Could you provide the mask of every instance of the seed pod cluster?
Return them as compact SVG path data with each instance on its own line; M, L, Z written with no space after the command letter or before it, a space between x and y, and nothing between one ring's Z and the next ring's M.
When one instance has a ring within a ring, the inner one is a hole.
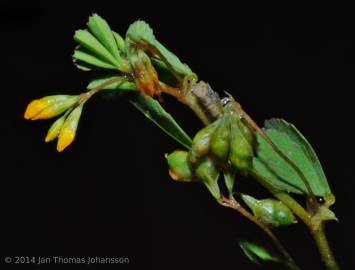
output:
M204 183L215 198L220 198L220 191L218 185L219 171L223 171L225 168L234 169L233 173L238 172L243 174L247 173L251 166L252 159L254 154L255 136L246 124L242 120L240 112L240 107L233 106L224 108L224 113L215 121L198 132L193 139L192 145L189 152L177 150L166 156L169 167L169 173L172 178L177 181L191 182L195 181Z
M189 155L189 159L192 164L196 164L202 158L208 155L212 157L218 164L227 165L231 165L237 172L246 173L251 166L252 159L254 154L255 137L249 127L245 124L237 113L225 112L221 117L211 124L199 131L194 138Z

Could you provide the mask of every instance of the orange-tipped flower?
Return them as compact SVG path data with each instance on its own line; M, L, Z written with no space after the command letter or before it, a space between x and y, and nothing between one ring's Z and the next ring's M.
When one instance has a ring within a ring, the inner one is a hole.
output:
M33 100L27 107L24 116L25 119L37 120L42 119L48 119L59 115L75 104L79 100L79 96L63 95L51 95L53 96L42 97L44 98Z
M66 115L63 115L63 116L59 118L53 123L49 129L45 139L45 142L49 142L57 138L59 134L60 130L64 123L66 118Z
M60 129L57 146L57 151L61 152L62 151L73 142L74 139L82 111L83 107L83 105L79 105L81 106L76 107L69 115Z

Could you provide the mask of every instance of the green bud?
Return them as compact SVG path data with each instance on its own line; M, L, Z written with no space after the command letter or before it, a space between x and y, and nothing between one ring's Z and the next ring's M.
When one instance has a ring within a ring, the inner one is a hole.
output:
M202 157L208 154L210 150L210 146L212 135L216 129L217 125L218 124L220 120L218 120L202 129L197 133L193 139L192 145L189 156L189 159L191 163L197 163L200 159Z
M66 115L63 115L63 116L59 118L53 123L49 129L46 137L45 138L45 142L49 142L57 138L59 134L60 130L64 123L66 118Z
M193 177L192 178L192 173L188 160L188 152L179 150L175 150L175 151L168 155L166 155L166 157L169 167L169 174L173 180L180 181L191 182Z
M251 167L252 159L254 155L253 146L249 141L251 141L251 132L246 132L248 127L240 121L242 120L237 117L233 117L231 123L231 148L229 158L231 163L236 170L241 171L246 171Z
M249 207L253 212L255 217L257 218L265 224L272 227L285 226L292 224L297 222L291 210L282 202L275 199L269 199L257 200L251 196L242 194L241 196L243 200Z
M211 152L213 156L217 159L221 161L227 161L230 149L230 116L229 114L225 114L221 119L215 131L212 136L211 141Z
M200 160L200 161L197 165L195 171L195 175L198 180L204 183L209 190L212 195L217 199L218 199L222 196L221 195L218 184L219 173L213 161L210 157L207 156Z

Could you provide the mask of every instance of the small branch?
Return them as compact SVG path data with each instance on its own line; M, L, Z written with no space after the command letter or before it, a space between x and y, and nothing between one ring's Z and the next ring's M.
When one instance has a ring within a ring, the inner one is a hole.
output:
M101 84L95 88L91 90L80 95L80 99L79 102L80 104L84 104L86 102L94 95L101 90L102 90L109 85L113 84L113 83L126 81L129 79L125 77L117 77L112 79L111 79Z
M228 199L224 197L222 198L220 204L223 206L228 207L234 210L235 210L250 221L255 224L266 233L273 242L279 251L284 257L287 261L287 265L291 267L294 270L300 270L300 269L292 258L287 252L286 250L281 243L270 229L258 220L250 213L235 200L233 196L232 196Z

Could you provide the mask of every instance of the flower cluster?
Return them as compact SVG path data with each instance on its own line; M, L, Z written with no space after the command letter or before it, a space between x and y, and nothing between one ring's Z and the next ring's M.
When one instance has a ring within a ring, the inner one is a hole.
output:
M57 149L60 153L62 151L73 142L83 108L83 104L80 103L80 95L53 95L51 96L47 96L40 99L36 99L29 103L24 114L24 119L37 120L49 119L64 114L54 122L49 129L46 137L45 138L45 142L50 142L58 137Z

